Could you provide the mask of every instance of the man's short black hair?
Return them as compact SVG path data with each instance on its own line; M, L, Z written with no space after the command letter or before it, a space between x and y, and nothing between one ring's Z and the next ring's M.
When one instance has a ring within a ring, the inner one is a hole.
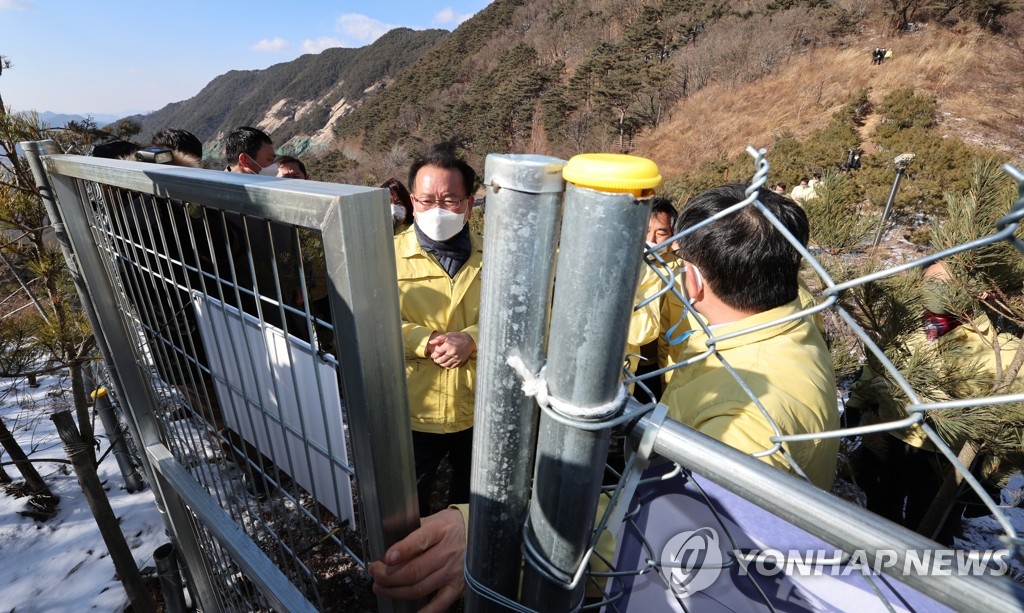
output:
M244 126L235 129L226 138L224 147L226 160L229 165L236 165L239 156L242 152L254 159L264 143L273 145L272 141L268 135L261 130L252 127Z
M131 142L117 139L103 143L94 145L89 154L94 157L112 159L127 159L140 149L139 145Z
M798 290L798 273L802 257L796 247L752 204L680 238L680 256L696 265L717 297L730 307L752 313L761 312L784 305L796 299ZM746 185L733 184L713 188L695 197L683 207L675 226L677 234L744 200ZM809 237L809 225L804 209L788 198L763 188L758 191L758 199L793 235L805 247Z
M156 133L153 137L151 143L153 147L165 148L194 157L198 160L201 160L203 155L203 146L201 141L192 133L182 129L174 128L166 128Z
M664 214L668 216L670 226L674 226L678 216L678 212L672 203L668 198L660 197L654 197L651 201L651 208L650 215Z
M308 173L304 163L296 157L287 155L280 155L275 158L274 162L280 166L286 164L296 164L303 174L308 177Z
M455 144L450 142L442 142L432 146L420 157L415 160L410 167L407 186L411 190L415 190L415 179L420 169L425 166L432 166L447 169L454 169L460 171L466 196L472 196L475 191L476 181L476 174L472 167L459 156Z

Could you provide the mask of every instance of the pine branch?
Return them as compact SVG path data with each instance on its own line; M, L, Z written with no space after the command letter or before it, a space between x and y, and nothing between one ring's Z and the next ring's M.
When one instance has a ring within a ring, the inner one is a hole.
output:
M993 394L999 394L1010 388L1015 382L1022 366L1024 366L1024 338L1020 338L1020 343L1013 359L1010 364L1003 373L1002 379L996 384L992 391ZM997 349L997 355L999 354Z
M46 313L41 303L22 278L18 270L2 251L0 251L0 259L9 269L21 288L32 302L43 319L49 321Z

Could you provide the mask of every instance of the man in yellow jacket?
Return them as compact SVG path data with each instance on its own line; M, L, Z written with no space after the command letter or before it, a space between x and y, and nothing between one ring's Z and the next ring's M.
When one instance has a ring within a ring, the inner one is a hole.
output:
M453 470L448 503L461 503L469 501L469 489L477 342L481 285L482 239L470 232L468 220L473 208L473 191L477 173L455 153L454 148L445 144L432 147L411 166L409 176L414 223L394 238L407 379L420 510L423 515L430 514L429 500L439 464L446 456Z
M639 376L652 372L662 366L659 360L660 339L664 336L662 332L662 314L665 294L633 312L628 333L626 353L630 360L630 369ZM676 260L670 248L664 247L655 254L646 255L635 301L639 304L655 295L665 285L661 275L668 275ZM672 237L672 229L678 213L669 199L659 197L652 200L646 240L648 250ZM650 390L650 394L636 388L632 390L641 402L660 399L662 390L661 377L645 379L644 384Z
M1024 370L1018 371L1006 388L993 391L1008 375L1007 370L1020 348L1020 339L1009 333L997 331L985 312L955 314L950 311L948 284L954 281L943 263L937 262L925 269L924 310L921 327L906 338L902 348L907 355L928 355L937 363L939 370L953 375L916 392L923 402L935 402L971 398L977 399L980 407L985 396L1024 392ZM918 529L936 495L948 466L924 431L916 424L908 428L865 435L862 444L850 458L859 483L865 493L868 510L913 529ZM894 384L866 363L860 377L852 384L846 410L854 417L850 425L864 425L903 420L908 416L905 406L894 398ZM987 455L979 471L987 488L1016 468ZM965 432L938 430L949 435L944 442L957 454L967 440Z
M839 425L835 378L830 354L820 333L811 319L806 317L757 329L801 311L798 277L801 255L757 208L746 207L725 218L697 229L679 240L683 290L716 339L745 330L755 330L714 342L715 353L675 372L662 399L671 417L747 453L758 454L761 460L786 471L805 474L816 486L829 490L833 482L838 450L838 438L825 438L777 446L769 439L779 434L801 434L836 430ZM729 185L709 190L690 201L682 211L675 227L679 234L745 199L743 185ZM760 190L759 199L804 244L809 234L806 213L789 199L768 190ZM680 350L683 358L697 355L708 350L708 334L698 325ZM750 390L742 389L734 372Z

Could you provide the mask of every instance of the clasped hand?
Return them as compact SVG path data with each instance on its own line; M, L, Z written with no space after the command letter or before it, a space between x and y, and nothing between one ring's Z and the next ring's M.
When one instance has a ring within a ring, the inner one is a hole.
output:
M443 333L433 332L427 343L426 355L442 368L458 368L468 361L476 349L476 343L468 333L462 332L447 332Z

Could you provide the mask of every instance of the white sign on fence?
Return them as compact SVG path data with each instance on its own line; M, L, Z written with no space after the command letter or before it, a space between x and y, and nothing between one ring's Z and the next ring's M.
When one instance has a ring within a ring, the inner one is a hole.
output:
M341 521L355 522L350 477L340 466L349 465L337 376L334 367L320 359L310 344L235 308L205 294L194 292L193 297L201 336L206 349L225 426L235 431L315 497Z

